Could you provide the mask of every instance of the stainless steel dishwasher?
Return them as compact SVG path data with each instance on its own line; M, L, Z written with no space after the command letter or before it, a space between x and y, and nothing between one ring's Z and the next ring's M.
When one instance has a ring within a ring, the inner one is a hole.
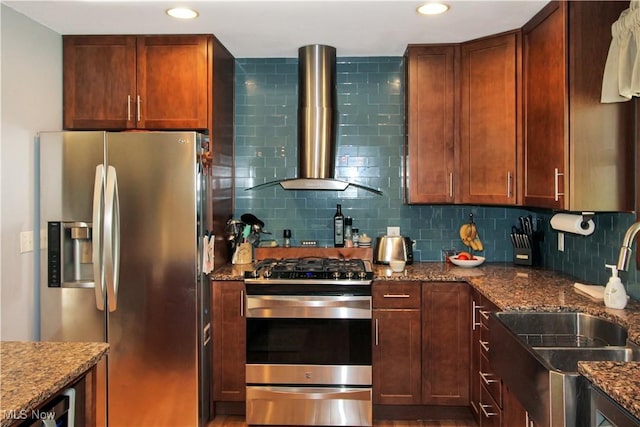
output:
M590 427L640 427L640 419L636 418L597 387L590 385L591 418Z

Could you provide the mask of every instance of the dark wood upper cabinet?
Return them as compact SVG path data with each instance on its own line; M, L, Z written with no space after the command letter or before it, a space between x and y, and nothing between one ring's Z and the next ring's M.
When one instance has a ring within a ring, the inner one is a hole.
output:
M72 130L77 129L130 129L135 127L135 116L132 110L136 94L136 38L129 36L63 36L63 80L64 128Z
M205 35L174 36L63 36L64 88L64 128L72 130L91 129L174 129L207 130L211 122L208 100L211 95L212 54L210 45L214 37Z
M428 203L453 203L455 196L455 164L454 151L456 132L455 102L457 47L448 45L421 46L408 46L405 56L405 109L406 130L405 153L405 199L409 204Z
M521 72L521 44L519 31L465 43L461 47L461 60L460 167L459 174L460 192L459 203L514 205L518 203L518 158L521 142L521 106L519 85Z
M634 136L635 132L634 101L604 105L600 101L603 73L611 38L611 25L628 6L628 2L608 1L590 1L586 2L551 2L523 28L524 138L525 161L524 168L524 205L528 206L577 211L632 211L634 207Z

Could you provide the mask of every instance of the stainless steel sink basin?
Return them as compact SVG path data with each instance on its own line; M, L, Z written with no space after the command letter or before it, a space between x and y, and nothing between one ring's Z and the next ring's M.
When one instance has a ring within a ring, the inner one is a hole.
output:
M587 380L577 373L578 361L623 361L640 360L640 347L627 341L627 329L610 321L586 314L558 312L500 312L491 314L489 321L489 359L493 369L519 400L538 426L554 427L565 426L577 427L589 425L589 417Z
M616 347L586 348L566 348L534 347L533 350L550 366L554 369L566 373L573 373L577 372L577 366L579 361L630 361L635 360L634 350L630 347Z
M624 327L602 318L583 313L561 312L501 312L496 314L500 321L529 345L537 347L594 347L626 345L627 337L627 331Z

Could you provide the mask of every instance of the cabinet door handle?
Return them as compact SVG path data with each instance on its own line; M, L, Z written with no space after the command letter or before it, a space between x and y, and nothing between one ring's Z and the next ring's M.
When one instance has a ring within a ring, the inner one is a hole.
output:
M559 200L559 196L564 196L564 192L559 192L559 178L560 176L564 176L564 173L559 172L558 168L555 168L554 171L554 200L557 201Z
M476 312L483 308L483 306L479 305L477 305L475 301L472 301L472 330L473 330L477 329L475 328L481 326L481 323L477 321Z
M482 404L481 402L480 407L485 417L489 418L490 417L498 415L494 412L489 412L488 413L487 408L493 409L491 405Z
M451 171L449 174L449 194L450 198L453 198L453 174Z
M483 381L486 385L490 385L490 384L498 382L499 381L494 379L490 379L488 378L492 375L491 374L480 371L479 373Z
M128 95L127 98L127 121L130 121L131 119L131 95Z
M242 290L240 294L240 316L243 317L245 316L244 309L244 299L245 301L244 295L244 291Z
M481 346L484 350L484 351L488 352L489 350L488 341L479 341Z
M386 298L410 298L411 296L407 294L384 294L383 297Z
M375 332L374 334L375 340L375 346L378 346L379 344L379 320L377 319L376 318L374 324L375 328Z
M507 174L507 198L511 198L512 194L512 189L511 191L512 183L512 175L510 171L508 171Z
M137 97L137 121L140 121L141 119L141 99L139 95Z

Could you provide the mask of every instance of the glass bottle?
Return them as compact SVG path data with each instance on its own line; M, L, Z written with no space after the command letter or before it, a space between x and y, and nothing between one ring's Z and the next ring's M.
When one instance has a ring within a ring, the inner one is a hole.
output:
M334 216L333 225L334 223L334 247L344 247L344 217L341 210L341 205L337 203L337 210Z

